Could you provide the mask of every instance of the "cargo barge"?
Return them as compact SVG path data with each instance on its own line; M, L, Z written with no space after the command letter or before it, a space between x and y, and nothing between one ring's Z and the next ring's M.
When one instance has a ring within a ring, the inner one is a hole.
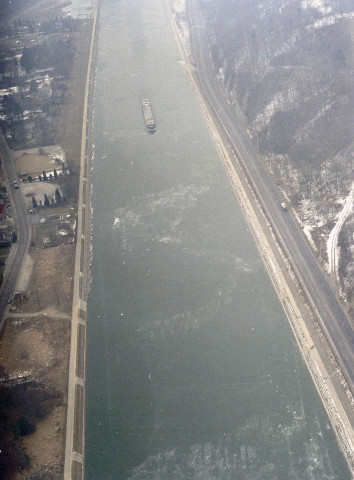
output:
M151 133L154 133L156 130L156 125L154 117L152 111L150 102L148 100L144 100L142 105L144 118L147 130Z

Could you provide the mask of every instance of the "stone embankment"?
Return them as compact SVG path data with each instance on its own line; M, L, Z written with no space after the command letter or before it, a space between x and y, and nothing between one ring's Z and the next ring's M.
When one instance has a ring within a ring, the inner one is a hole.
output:
M71 337L67 415L64 474L64 480L82 480L84 476L85 422L85 367L86 345L87 299L90 282L91 248L91 175L93 152L92 136L93 118L93 98L96 48L97 44L99 8L100 0L96 0L93 19L92 32L86 82L83 114L79 190L78 202L76 247L75 260Z

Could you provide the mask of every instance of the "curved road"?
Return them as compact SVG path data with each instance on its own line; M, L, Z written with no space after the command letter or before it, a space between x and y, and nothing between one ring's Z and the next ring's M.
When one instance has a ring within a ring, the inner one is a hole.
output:
M342 227L347 217L351 212L354 196L354 181L349 194L335 226L331 232L329 237L328 260L329 268L328 266L329 273L334 275L335 279L337 278L337 270L338 266L337 249L338 237Z
M5 169L9 184L9 195L11 202L16 228L17 226L17 243L11 247L11 252L8 258L3 282L0 291L0 334L3 327L5 310L8 304L8 300L12 296L18 276L23 260L28 248L30 235L29 226L26 210L20 189L14 189L12 185L14 180L18 180L8 147L2 134L0 134L0 155L2 160L3 168Z
M219 121L223 127L245 170L271 222L273 227L297 274L307 295L319 317L323 328L340 363L351 388L354 381L354 335L353 328L330 287L311 250L290 213L281 208L282 197L269 175L263 163L259 158L241 123L222 95L213 74L209 53L207 36L198 0L188 0L189 16L192 45L197 66L199 80L203 90Z

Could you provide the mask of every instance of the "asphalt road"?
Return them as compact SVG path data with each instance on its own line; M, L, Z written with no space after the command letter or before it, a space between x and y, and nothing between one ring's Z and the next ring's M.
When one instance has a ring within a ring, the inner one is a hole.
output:
M13 181L18 180L12 160L5 140L2 134L0 134L0 154L2 161L3 168L5 169L10 186L8 191L12 206L17 234L17 243L13 245L7 262L4 279L0 291L0 333L3 327L5 310L8 305L8 299L12 296L21 266L29 244L29 224L23 198L20 189L14 189L13 185Z
M352 388L354 383L354 335L353 328L330 287L310 248L289 211L285 211L281 208L282 198L277 188L259 157L245 131L244 127L237 118L235 113L230 107L221 93L213 74L209 54L207 36L199 5L199 0L188 0L189 18L191 29L191 40L200 83L205 94L213 110L228 136L232 146L236 152L279 239L308 297L319 317L323 328L346 377Z

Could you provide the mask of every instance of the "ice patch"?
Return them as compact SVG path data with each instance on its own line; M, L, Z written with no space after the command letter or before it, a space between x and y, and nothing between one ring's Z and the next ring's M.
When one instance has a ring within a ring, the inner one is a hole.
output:
M208 189L207 187L198 188L193 186L180 186L175 189L171 189L161 192L148 195L145 197L137 198L132 203L131 208L121 208L116 211L115 218L119 218L119 229L121 244L123 249L132 249L132 242L137 242L143 238L148 239L153 239L165 243L180 243L183 233L181 225L186 211L192 208L196 205L199 196L203 195ZM156 229L156 224L160 225L160 229ZM156 231L162 232L158 236Z
M288 474L287 478L301 478L329 480L335 479L329 455L323 448L321 437L306 434L306 426L303 421L298 426L289 422L287 425L274 425L275 418L256 416L248 419L250 424L245 424L238 429L236 433L225 433L216 440L195 442L186 449L176 446L148 455L142 464L134 468L128 480L145 480L158 479L179 480L183 479L220 480L246 479L251 480L280 479L279 473L284 473L284 463L288 462L287 470ZM301 457L292 450L293 438L299 434L303 436L304 442ZM304 467L307 471L304 477ZM256 439L252 443L251 438Z
M175 238L167 236L163 236L165 237L160 237L158 240L159 242L167 244L180 243L180 241L175 239Z

